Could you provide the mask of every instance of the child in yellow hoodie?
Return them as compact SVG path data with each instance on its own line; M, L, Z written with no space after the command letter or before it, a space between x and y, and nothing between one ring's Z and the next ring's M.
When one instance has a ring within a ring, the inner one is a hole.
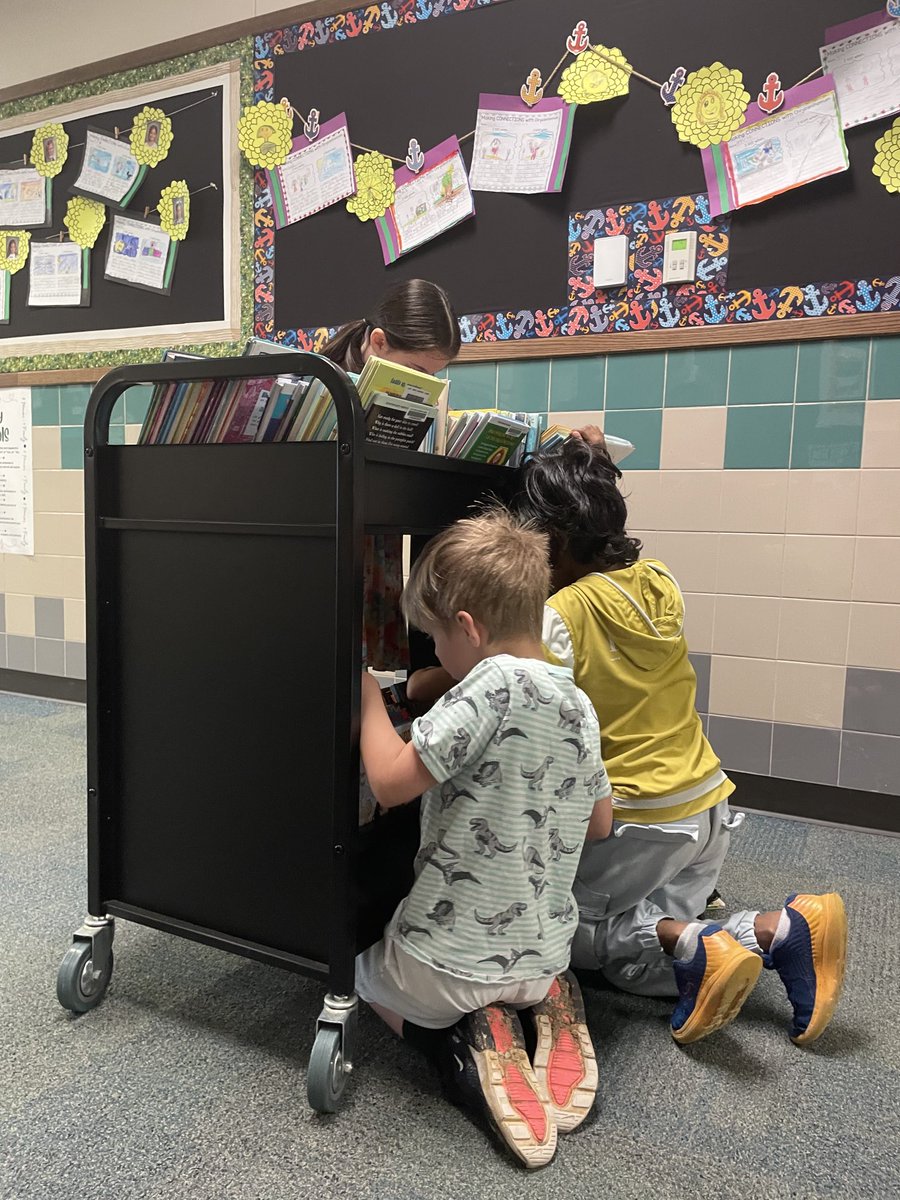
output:
M696 680L683 631L684 601L676 580L661 562L640 558L641 543L626 534L627 509L617 483L622 474L587 432L527 462L515 508L520 516L550 535L553 591L545 610L543 638L547 660L573 669L576 684L589 696L599 717L603 757L613 789L614 830L607 840L590 843L583 853L574 890L581 916L572 952L573 966L600 970L616 986L636 994L679 997L671 1022L673 1038L682 1043L696 1041L733 1020L765 965L778 971L793 1007L792 1039L800 1045L818 1038L831 1019L841 989L846 953L846 916L840 895L794 894L777 911L738 911L721 924L696 921L715 887L732 830L744 819L727 808L733 786L704 734L695 706Z

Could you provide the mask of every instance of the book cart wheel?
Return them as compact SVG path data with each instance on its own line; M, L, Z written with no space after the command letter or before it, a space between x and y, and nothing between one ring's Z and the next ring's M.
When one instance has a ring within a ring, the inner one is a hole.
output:
M345 1061L342 1048L342 1034L340 1029L322 1026L317 1032L310 1057L307 1078L307 1091L308 1101L312 1109L320 1113L332 1113L336 1111L347 1081L349 1066Z
M57 976L57 997L61 1006L75 1013L84 1013L96 1007L102 1000L109 984L113 968L113 952L109 950L105 964L95 964L93 956L93 946L91 942L77 942L68 949L61 962Z

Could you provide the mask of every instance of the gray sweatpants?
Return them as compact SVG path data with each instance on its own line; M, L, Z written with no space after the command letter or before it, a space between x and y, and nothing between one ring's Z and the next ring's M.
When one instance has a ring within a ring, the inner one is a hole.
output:
M672 958L663 951L656 933L656 924L666 916L679 921L694 921L705 910L707 898L714 889L729 845L730 831L743 823L743 814L732 813L724 800L709 811L677 821L644 826L617 820L608 839L586 843L573 889L581 916L572 949L572 964L580 968L600 970L611 983L628 992L653 996L677 996ZM722 925L749 950L761 952L754 933L755 910L733 913Z

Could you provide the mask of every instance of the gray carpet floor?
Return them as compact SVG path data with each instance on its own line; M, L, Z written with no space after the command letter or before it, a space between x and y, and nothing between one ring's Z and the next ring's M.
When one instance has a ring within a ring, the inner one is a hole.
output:
M505 1161L464 1117L441 1099L437 1085L413 1052L393 1039L369 1013L362 1014L357 1068L339 1115L317 1118L305 1105L305 1069L322 992L317 983L124 922L116 930L116 970L104 1004L78 1019L56 1005L55 969L85 911L84 792L84 709L0 693L0 924L5 948L0 976L0 1198L28 1200L301 1200L305 1197L399 1200L559 1197L612 1200L769 1200L821 1198L893 1200L900 1196L900 839L752 816L734 840L720 886L735 906L777 907L789 890L841 890L849 908L852 938L848 978L841 1006L828 1032L810 1049L795 1048L787 1038L788 1007L777 975L765 972L737 1023L688 1050L675 1046L667 1031L668 1004L595 989L585 992L602 1071L597 1116L591 1125L563 1141L555 1163L530 1177Z

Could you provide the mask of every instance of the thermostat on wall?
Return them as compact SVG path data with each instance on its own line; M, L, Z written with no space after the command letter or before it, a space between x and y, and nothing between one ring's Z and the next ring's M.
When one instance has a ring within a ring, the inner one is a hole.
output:
M625 235L610 237L598 237L594 243L594 288L607 288L624 286L627 281L629 248L629 238Z
M697 235L696 231L666 233L664 245L663 284L693 282L696 277L697 245Z

